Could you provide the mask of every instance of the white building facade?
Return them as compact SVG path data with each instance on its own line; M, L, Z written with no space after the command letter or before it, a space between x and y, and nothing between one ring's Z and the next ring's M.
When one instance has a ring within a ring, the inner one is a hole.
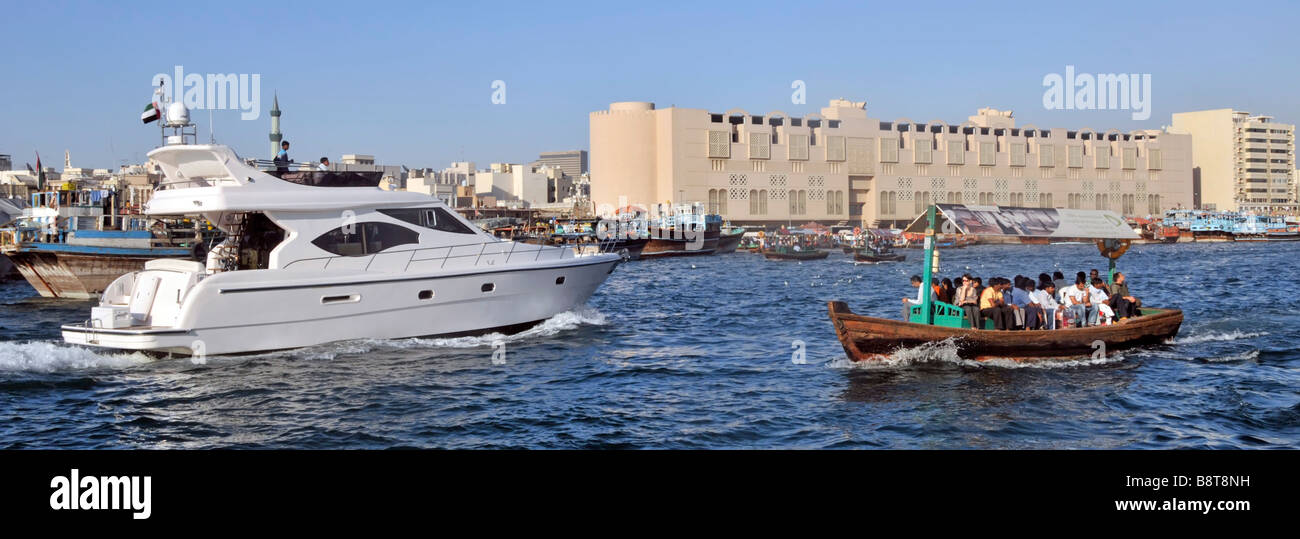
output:
M880 226L902 225L919 215L930 202L1113 210L1128 216L1143 216L1192 205L1191 137L1157 130L1134 131L1017 127L1011 112L986 109L956 125L938 121L919 123L906 118L884 121L868 117L864 103L835 99L819 113L796 118L778 110L758 115L737 108L723 113L681 108L656 109L652 102L623 102L590 114L591 198L597 208L617 208L629 203L651 208L662 202L701 202L738 225L817 221L829 224Z

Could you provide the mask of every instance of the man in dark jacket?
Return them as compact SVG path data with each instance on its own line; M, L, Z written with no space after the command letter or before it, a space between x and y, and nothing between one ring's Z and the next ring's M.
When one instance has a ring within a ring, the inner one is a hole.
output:
M1139 308L1141 304L1140 300L1130 294L1125 275L1121 272L1115 272L1114 282L1110 286L1110 297L1108 302L1114 312L1117 319L1122 321L1128 318L1141 315Z

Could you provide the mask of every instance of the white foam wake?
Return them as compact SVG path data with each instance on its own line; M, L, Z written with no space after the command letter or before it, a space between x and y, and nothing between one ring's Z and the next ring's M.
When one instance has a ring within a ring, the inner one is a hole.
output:
M1253 338L1268 335L1268 332L1244 332L1240 330L1234 330L1223 332L1213 332L1174 338L1173 344L1191 344L1220 341L1230 341Z
M496 333L474 336L447 338L418 338L364 341L367 343L396 348L471 348L491 346L499 342L509 342L524 341L553 336L562 332L573 330L583 326L602 326L608 323L605 315L592 307L583 307L577 310L560 313L525 331L511 335Z
M1008 358L995 358L979 361L960 357L958 344L953 337L940 341L932 342L909 348L901 348L895 351L886 358L874 361L850 362L844 357L828 363L828 367L837 368L848 368L866 370L895 369L930 363L946 363L965 367L1017 369L1024 368L1050 369L1094 366L1122 361L1123 357L1118 354L1111 354L1107 356L1020 361Z
M92 349L51 342L32 341L34 342L0 342L0 371L40 372L45 373L103 368L122 368L149 362L149 358L143 354L133 353L100 353Z

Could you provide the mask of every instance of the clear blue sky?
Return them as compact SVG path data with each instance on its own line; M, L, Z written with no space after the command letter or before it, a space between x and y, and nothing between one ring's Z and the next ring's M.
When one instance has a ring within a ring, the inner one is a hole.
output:
M150 77L182 64L188 73L256 73L262 75L262 117L243 122L236 111L214 112L216 137L245 156L267 157L270 97L279 91L285 135L299 160L353 153L375 154L382 163L442 168L453 160L528 162L540 152L588 147L588 114L615 101L638 100L719 111L738 106L757 113L781 109L796 116L816 111L834 96L866 101L871 117L960 122L983 106L1014 109L1018 122L1046 127L1158 128L1176 111L1231 107L1275 116L1281 122L1300 123L1300 76L1295 35L1300 29L1300 7L1290 2L924 2L846 3L778 2L643 2L634 7L615 2L178 2L74 3L2 1L6 46L0 56L0 153L14 154L15 163L34 162L34 151L59 168L64 148L72 151L74 166L112 167L125 160L138 163L158 142L158 129L138 119L150 96ZM1047 111L1042 105L1044 75L1063 72L1067 63L1086 73L1151 73L1153 78L1151 120L1135 122L1126 111ZM807 83L807 105L790 104L791 80ZM506 105L492 105L492 80L507 82ZM205 141L209 114L196 112Z

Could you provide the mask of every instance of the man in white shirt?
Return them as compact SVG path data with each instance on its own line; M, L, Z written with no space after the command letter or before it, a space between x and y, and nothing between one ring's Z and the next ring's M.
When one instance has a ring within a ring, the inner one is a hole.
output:
M1090 297L1084 278L1081 277L1076 280L1075 286L1069 287L1063 293L1067 308L1072 318L1074 327L1083 327L1088 321L1095 320L1096 314L1096 309L1090 301Z
M1056 329L1057 312L1059 305L1055 296L1055 284L1049 280L1042 283L1042 288L1031 293L1030 296L1031 301L1041 306L1044 312L1044 317L1045 329L1052 330Z
M910 321L910 312L912 306L920 306L923 302L923 294L926 289L930 289L932 301L935 299L932 287L921 286L922 280L920 276L915 275L911 277L911 285L917 289L917 293L915 299L907 298L902 298L903 306L903 321Z
M1108 304L1109 296L1106 290L1104 282L1099 278L1092 278L1092 286L1088 287L1089 300L1095 308L1089 319L1089 325L1099 325L1113 317L1113 312Z

